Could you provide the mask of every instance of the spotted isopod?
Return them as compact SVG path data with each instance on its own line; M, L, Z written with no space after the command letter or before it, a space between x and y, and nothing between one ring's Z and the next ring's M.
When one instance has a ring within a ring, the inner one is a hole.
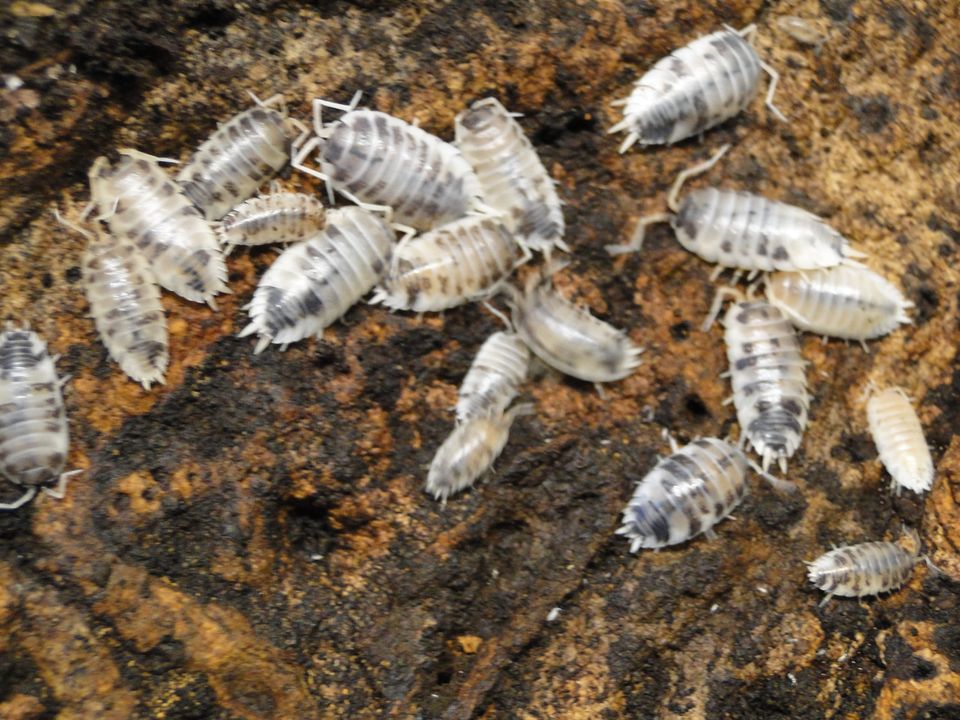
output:
M878 450L880 459L891 476L891 485L898 495L903 487L917 493L930 491L934 477L934 467L929 447L925 439L922 425L906 393L900 387L891 387L881 391L872 393L867 404L867 414L870 431Z
M639 355L644 351L632 342L626 333L591 315L587 309L577 306L559 294L550 281L548 276L564 267L566 263L550 263L541 274L533 273L529 276L523 293L510 285L505 286L509 294L513 325L530 350L548 365L570 376L593 383L611 382L627 377L640 363Z
M252 301L248 306L251 321L239 334L240 338L255 333L260 336L254 353L260 353L271 343L280 344L285 348L288 344L311 336L322 336L324 330L341 316L374 286L390 262L394 233L380 217L361 208L348 206L328 212L325 228L312 238L289 247L277 258L260 280Z
M746 192L714 188L696 189L686 194L681 204L677 199L685 179L706 171L716 163L731 146L726 145L708 161L680 173L668 196L668 206L672 212L651 215L640 219L632 240L628 244L607 246L608 253L615 254L639 251L642 246L646 225L669 221L681 246L707 261L718 264L716 275L726 267L756 272L807 270L834 266L843 263L853 263L852 258L864 256L850 247L847 239L815 215L803 209Z
M462 217L472 210L483 209L480 184L474 171L455 147L437 137L386 113L314 100L315 137L304 144L293 161L294 167L324 181L331 188L357 204L392 208L392 221L425 231ZM340 109L345 113L336 121L324 127L319 112L325 106ZM319 146L320 171L305 166L303 162Z
M511 427L517 415L532 414L533 406L529 404L521 404L501 413L483 415L469 419L457 426L437 451L430 466L425 490L435 498L445 502L449 496L469 487L491 467L506 445Z
M309 131L301 123L287 116L286 112L268 106L284 99L278 95L239 113L223 124L202 144L179 172L176 179L186 195L208 220L218 220L241 202L252 196L263 183L277 173L289 162L291 150Z
M129 240L144 254L158 283L163 287L192 301L205 302L216 308L213 295L228 291L225 282L227 275L226 267L214 230L160 166L157 159L135 150L119 150L120 159L114 167L105 157L97 158L89 172L92 202L115 236Z
M484 342L473 361L460 387L456 409L457 421L461 423L480 415L498 415L506 409L517 395L519 387L524 381L529 370L530 352L522 339L513 332L497 331Z
M58 379L54 363L43 340L31 330L17 328L9 323L0 334L0 470L8 480L28 489L17 501L0 505L3 510L16 509L33 498L39 489L56 498L62 498L67 478L75 472L63 473L69 446L68 426L61 390L66 378Z
M628 133L620 148L621 154L638 142L644 145L671 144L700 133L738 114L746 108L757 92L761 69L772 77L765 103L772 113L781 120L787 120L772 102L779 75L760 59L748 39L755 33L755 26L751 25L740 31L726 28L697 39L660 60L638 80L629 97L613 104L625 106L624 119L609 129L610 133L624 131Z
M622 526L615 532L630 539L630 553L643 548L660 548L685 542L702 533L712 540L717 536L712 527L730 515L748 493L747 477L749 469L760 470L751 463L740 449L726 441L715 438L700 438L679 449L671 437L672 454L662 459L641 480L623 511ZM780 490L792 490L795 486L761 472L762 476Z
M767 299L785 314L797 328L822 335L862 341L889 333L901 323L912 323L906 311L914 305L905 299L898 289L885 279L866 267L855 265L841 265L832 268L791 273L781 272L769 276L765 283Z
M916 565L921 561L930 562L921 554L919 537L916 531L910 531L915 550L909 551L894 542L869 542L836 548L807 563L809 582L828 594L819 605L824 606L834 595L844 597L860 597L892 591L900 587L909 580Z
M569 248L563 240L565 227L562 208L552 180L533 146L514 117L494 98L486 98L475 103L455 118L455 143L477 174L486 204L502 213L507 226L533 249L549 253L554 246L569 253Z
M443 310L492 295L515 268L529 259L530 254L499 219L486 216L472 216L449 223L427 233L404 240L396 248L389 273L384 277L371 301L392 308L419 312Z
M243 202L221 220L217 229L227 255L236 246L256 246L274 243L289 243L305 239L321 231L325 223L326 212L324 206L313 196L301 193L277 192L255 197Z

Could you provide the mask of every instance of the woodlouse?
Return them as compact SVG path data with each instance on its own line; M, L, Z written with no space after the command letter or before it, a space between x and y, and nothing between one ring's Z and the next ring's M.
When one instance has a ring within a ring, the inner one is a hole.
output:
M891 485L899 495L902 487L917 493L930 491L934 477L934 467L930 450L925 438L921 423L906 393L900 387L891 387L881 391L872 393L867 404L867 414L870 431L878 450L880 459L891 476Z
M471 167L454 146L421 129L383 112L354 108L358 98L349 107L322 100L314 100L315 137L304 144L293 161L294 167L322 180L331 188L350 200L369 209L382 207L391 209L390 220L421 230L428 230L464 216L471 210L483 209L479 180ZM319 112L323 106L345 111L337 121L324 127ZM304 166L303 161L319 146L320 171Z
M196 205L207 220L219 220L238 204L252 196L263 183L277 173L289 162L291 151L309 132L301 123L287 116L286 111L274 109L268 106L283 99L281 95L276 95L263 103L256 99L257 105L239 113L223 124L203 143L179 172L176 179L189 199Z
M725 268L735 268L754 272L781 270L790 271L822 268L853 262L852 258L863 257L862 253L851 248L846 238L829 226L819 217L803 209L746 192L726 189L710 188L695 189L686 194L681 204L678 199L681 188L686 179L704 172L718 162L730 146L726 145L708 161L683 171L678 176L668 196L669 213L654 214L640 219L632 239L628 244L606 246L613 255L639 251L642 247L646 226L654 223L669 222L682 246L707 261L718 264L716 275Z
M0 510L16 509L33 498L39 489L56 498L62 498L67 478L75 472L63 473L69 446L68 426L61 390L67 378L58 379L54 363L43 340L32 330L16 328L9 322L4 331L0 332L0 470L8 480L28 490L14 503L0 504Z
M106 220L113 235L131 240L147 259L159 285L192 301L205 302L215 308L214 295L228 291L225 282L228 273L214 230L159 165L158 159L135 150L119 150L120 160L113 168L105 157L98 158L91 167L89 177L93 205L98 208L99 219Z
M812 21L795 16L786 15L778 18L776 22L777 26L795 40L801 44L819 47L826 41L826 34L821 31Z
M445 502L449 496L473 485L476 480L488 470L506 445L513 422L517 416L534 412L531 404L520 404L502 413L482 415L468 420L458 425L439 448L432 461L426 483L426 491L435 498Z
M531 255L499 219L486 216L471 216L442 226L425 234L403 240L396 249L390 271L382 280L371 302L381 303L392 309L412 310L417 312L440 311L489 296L501 285L517 266L527 261Z
M726 28L701 37L661 59L639 79L629 97L613 104L625 106L623 120L610 128L609 133L624 131L628 133L620 148L622 154L638 141L644 145L674 143L702 132L743 111L756 94L761 69L772 77L765 103L772 113L782 121L787 120L772 102L779 74L760 59L747 37L754 34L755 26L751 25L740 31Z
M324 228L326 213L324 206L313 196L301 193L273 192L246 200L225 216L220 222L217 229L226 254L230 253L235 246L256 246L274 243L289 243L306 239Z
M565 227L561 203L556 193L555 184L517 121L496 98L486 98L472 104L469 109L456 116L455 123L456 144L476 173L486 204L502 213L507 226L533 249L548 253L556 246L569 253L569 248L563 240Z
M905 312L914 305L907 301L895 286L868 268L856 265L842 265L831 268L794 273L779 272L770 276L765 280L766 298L788 316L794 325L800 329L822 335L862 341L889 333L901 323L913 322Z
M251 321L239 334L240 338L255 333L260 336L254 352L259 354L271 343L280 344L285 348L288 344L311 336L321 336L325 328L335 321L372 288L389 264L395 234L380 217L358 207L345 207L328 212L325 229L312 238L287 248L274 262L260 280L252 301L248 306Z
M530 352L521 338L513 332L497 331L484 342L473 361L459 389L456 411L457 422L463 422L480 415L499 415L510 405L527 375L530 361Z

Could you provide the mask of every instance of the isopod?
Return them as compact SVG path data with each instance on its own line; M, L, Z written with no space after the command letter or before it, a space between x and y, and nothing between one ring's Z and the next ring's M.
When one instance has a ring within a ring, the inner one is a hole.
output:
M930 450L924 436L922 425L906 393L900 387L892 387L871 394L867 404L867 414L870 431L878 450L880 459L891 476L891 486L899 494L903 487L919 494L931 490L934 477L934 468Z
M681 204L678 199L681 188L686 179L706 171L716 163L731 146L726 145L709 160L679 174L668 196L669 213L660 213L641 218L631 242L621 245L607 245L608 252L615 254L639 251L642 246L646 225L669 221L681 246L707 261L718 264L716 275L726 267L754 272L779 270L792 271L831 267L843 263L854 263L852 259L864 255L849 246L847 239L815 215L798 207L742 191L713 188L695 189L686 194Z
M555 247L570 252L563 238L565 227L562 208L552 180L532 144L511 114L494 98L486 98L475 103L455 118L455 143L476 173L486 204L502 213L507 226L533 249L549 253Z
M241 202L252 196L263 183L277 173L289 162L291 150L308 131L301 123L287 116L285 111L274 109L268 106L278 100L282 102L282 96L278 95L239 113L223 124L202 144L179 172L176 179L189 199L196 205L207 220L218 220Z
M469 211L483 209L479 180L471 167L455 147L437 137L386 113L314 100L315 136L303 145L293 162L294 167L322 180L331 188L358 204L392 208L392 221L426 231L465 216ZM345 114L329 125L323 126L319 110L324 106L343 110ZM305 166L303 162L319 146L320 171Z
M286 345L310 336L322 336L324 330L341 316L374 286L390 262L394 233L380 217L361 208L349 206L328 212L325 229L306 241L290 246L274 262L260 280L252 301L248 306L251 322L238 334L242 337L256 333L259 337L254 353L260 353L271 343Z
M58 379L54 363L43 340L32 330L16 328L9 323L0 334L0 470L8 480L28 489L19 499L10 504L0 504L0 510L16 509L33 498L39 489L56 498L62 498L67 478L74 473L63 473L69 446L68 426L61 390L66 379Z
M752 24L740 31L726 28L697 39L660 60L638 80L629 97L613 104L625 106L624 119L609 129L610 133L624 131L628 133L620 148L622 154L637 142L645 145L674 143L702 132L738 114L746 108L757 92L761 69L771 77L765 105L781 121L787 120L772 102L779 74L760 59L748 39L756 31Z
M225 216L218 225L219 237L228 255L235 246L256 246L274 243L289 243L306 239L323 229L326 214L324 206L313 196L301 193L278 192L259 196L246 200Z
M463 422L480 415L498 415L506 409L516 396L520 385L524 382L529 369L530 353L522 339L513 332L497 331L484 342L473 361L460 387L456 409L457 422Z
M210 225L160 167L156 158L134 150L119 150L120 159L114 167L104 156L93 162L89 174L92 202L115 236L129 240L144 254L158 283L163 287L192 301L206 302L215 308L214 295L229 291L225 283L227 271L215 233Z
M796 16L782 16L777 19L777 26L799 43L818 47L824 43L826 39L826 35L817 28L813 22Z
M485 297L495 292L515 268L529 259L530 254L499 219L487 216L471 216L445 225L422 235L402 241L396 249L390 271L383 279L371 301L392 308L419 312L443 310Z
M842 597L860 597L888 592L897 589L909 580L917 563L927 559L920 554L920 541L916 531L910 531L915 546L912 552L893 542L868 542L836 548L807 563L809 581L827 594L819 605L824 606L835 594Z
M662 459L641 480L623 511L622 526L615 532L630 539L630 553L643 548L660 548L684 542L702 533L712 540L717 536L712 527L730 515L748 494L747 475L751 468L758 470L736 446L716 438L700 438L679 449L671 437L672 454ZM793 484L759 473L780 490L793 490Z
M889 333L901 323L912 323L906 312L914 304L906 300L895 286L868 268L857 265L840 265L831 268L794 273L778 272L768 277L765 283L767 300L786 314L797 328L822 335L862 341Z
M488 470L504 449L514 420L519 415L532 413L533 406L529 404L520 404L505 412L492 415L481 415L459 424L447 438L435 454L429 470L425 490L435 498L445 502L449 496L473 485L476 480Z

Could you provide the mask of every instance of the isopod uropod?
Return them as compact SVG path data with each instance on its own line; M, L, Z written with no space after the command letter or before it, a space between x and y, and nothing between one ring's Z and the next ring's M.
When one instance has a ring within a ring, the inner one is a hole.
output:
M179 172L176 179L189 199L196 205L207 220L218 220L241 202L252 196L263 183L278 172L289 162L291 150L308 131L301 123L287 116L285 111L272 109L269 105L278 100L282 102L282 95L277 95L239 113L223 124L202 144Z
M239 205L222 219L217 227L221 241L228 255L236 245L255 246L274 243L289 243L305 239L321 230L325 223L325 208L315 197L302 193L277 192L248 199Z
M870 431L878 450L880 459L891 476L891 485L898 495L903 487L919 494L931 490L934 477L934 468L930 450L924 436L922 425L906 393L900 387L891 387L881 391L872 393L867 404L867 414Z
M517 395L518 389L527 376L531 354L522 339L513 332L497 331L484 342L473 361L459 389L456 411L457 421L462 422L479 415L497 415L503 412Z
M455 118L455 143L477 174L485 203L503 214L505 224L531 248L549 253L554 246L569 253L569 248L563 240L565 227L562 209L553 181L519 124L496 98L486 98L475 103Z
M620 148L621 154L637 142L645 145L674 143L697 134L743 111L756 94L761 69L769 74L771 79L765 105L781 120L787 120L772 102L779 74L761 60L747 38L756 30L751 25L740 31L727 28L699 38L661 59L639 79L629 97L613 104L625 105L624 119L609 129L610 133L624 131L628 133Z

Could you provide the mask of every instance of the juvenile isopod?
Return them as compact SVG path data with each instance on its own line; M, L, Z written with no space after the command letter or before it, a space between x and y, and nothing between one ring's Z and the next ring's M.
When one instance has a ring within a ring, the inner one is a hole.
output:
M440 447L434 457L429 470L425 490L435 498L445 502L448 497L470 486L490 468L506 444L511 426L517 416L532 413L534 407L529 404L520 404L507 411L491 415L482 415L468 420L458 425Z
M819 47L826 41L826 35L818 29L812 21L795 16L787 15L778 18L776 23L779 28L801 44Z
M249 199L240 204L220 221L218 228L219 236L227 255L236 246L256 246L274 243L289 243L306 239L324 228L326 214L324 206L313 196L301 193L274 192Z
M239 334L240 338L255 333L260 336L254 352L259 354L271 343L280 344L285 348L288 344L312 336L321 336L326 327L338 319L374 286L390 262L394 233L380 217L361 208L348 206L328 212L324 230L306 241L290 246L274 262L260 280L252 301L248 306L251 321Z
M646 226L653 223L669 222L682 246L707 261L718 264L716 275L727 267L756 272L809 270L855 262L850 258L863 257L862 253L850 248L847 239L815 215L803 209L746 192L713 188L696 189L686 194L681 204L678 199L681 188L686 179L710 169L731 146L726 145L709 160L679 174L668 196L668 206L672 212L650 215L639 220L633 239L628 244L607 246L608 253L615 254L639 251L642 246Z
M740 31L727 28L699 38L661 59L639 79L629 97L613 104L625 105L624 120L610 128L609 133L624 131L628 133L620 148L622 154L638 141L643 145L674 143L702 132L743 111L757 93L761 69L771 77L765 104L779 120L787 120L772 102L779 75L760 59L748 39L756 31L752 24Z
M593 383L611 382L624 378L640 365L639 355L644 351L632 342L626 333L593 316L584 308L575 305L558 293L548 278L553 273L563 268L566 263L551 263L542 274L532 273L528 278L523 293L508 284L513 325L530 350L548 365L570 376Z
M475 103L455 118L455 135L457 147L476 172L486 204L500 212L509 228L533 249L549 253L555 246L569 253L569 248L563 240L565 227L562 208L552 180L533 146L514 117L494 98L486 98Z
M259 187L283 168L289 161L292 148L308 133L307 127L287 116L286 111L274 109L268 106L284 99L279 94L268 100L241 112L223 124L202 144L179 172L176 179L189 199L196 205L207 220L218 220L241 202L254 195Z
M765 284L767 299L785 314L797 328L822 335L862 341L889 333L901 323L912 323L906 312L914 304L906 300L895 286L868 268L857 265L841 265L832 268L789 273L779 272L767 277Z
M930 450L924 436L922 425L906 393L900 387L891 387L881 391L872 393L867 404L867 413L870 432L877 447L880 459L891 476L891 486L899 494L903 487L919 494L931 490L934 477L934 468Z
M465 216L469 211L483 209L479 180L471 167L454 146L402 120L382 112L353 108L359 97L349 107L321 100L314 100L315 136L303 145L293 162L294 167L322 180L331 188L357 204L390 207L392 221L421 230L428 230ZM338 120L326 126L321 122L320 109L325 106L345 111ZM319 146L320 171L305 166L303 162Z
M156 158L134 150L119 150L120 159L114 167L104 156L93 162L89 174L92 202L115 236L129 240L144 254L158 283L163 287L192 301L206 302L215 308L214 295L229 291L225 283L227 271L215 233L210 225L160 167Z
M730 515L748 493L747 476L751 468L759 471L736 446L717 438L700 438L679 449L671 437L672 454L662 459L641 479L623 512L622 526L615 532L630 539L630 553L643 548L659 548L685 542L703 533L710 539L717 537L712 527ZM779 489L792 490L795 486L761 472L762 476Z
M842 597L860 597L888 592L897 589L909 580L916 564L922 561L930 562L920 553L920 541L916 531L909 531L915 548L910 552L894 542L869 542L836 548L807 563L809 582L828 594L819 605L824 606L835 594Z
M498 415L506 409L517 395L519 387L524 381L529 369L530 353L522 339L513 332L497 331L484 342L473 361L460 387L456 409L457 421L461 423L480 415Z
M383 279L371 301L395 309L411 310L417 312L440 311L489 296L501 285L517 266L529 260L530 252L518 243L515 237L499 219L487 216L472 216L449 223L427 233L401 241L396 249L390 271Z
M17 501L0 505L0 510L16 509L33 498L39 489L56 498L62 498L67 478L75 472L63 473L69 446L68 426L61 390L66 378L58 379L54 363L42 339L30 330L17 328L8 323L5 330L0 333L0 470L10 482L28 488Z

